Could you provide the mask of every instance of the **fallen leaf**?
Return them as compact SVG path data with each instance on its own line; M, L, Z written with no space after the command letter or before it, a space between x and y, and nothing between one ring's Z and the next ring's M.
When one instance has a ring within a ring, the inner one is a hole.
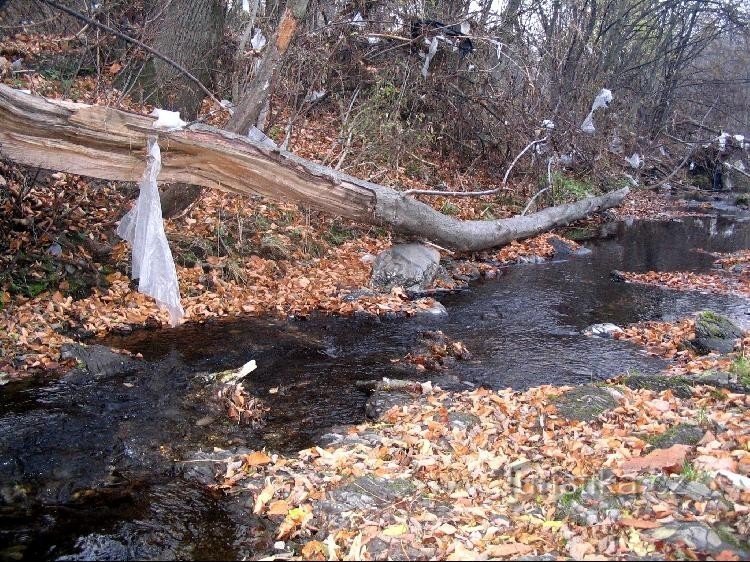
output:
M652 529L660 527L660 524L654 521L644 520L644 519L624 517L619 520L619 523L624 526L632 527L638 529Z
M397 525L392 525L384 529L382 532L383 535L391 537L395 537L400 536L408 532L408 527L404 524L395 524Z
M645 456L632 458L625 460L621 465L623 472L637 472L650 469L663 469L682 465L688 452L691 448L685 445L677 444L665 449L658 449Z
M267 464L271 462L271 458L267 455L261 451L255 451L251 453L244 456L244 460L246 465L251 466L257 466Z
M264 507L273 496L275 492L275 490L272 484L267 484L261 492L256 499L253 511L254 514L260 514Z
M487 554L492 558L504 556L521 556L530 553L535 549L532 546L521 543L506 543L508 544L492 545L488 545L486 549Z
M288 502L284 500L277 500L269 505L267 514L272 515L286 515L290 509L290 506Z

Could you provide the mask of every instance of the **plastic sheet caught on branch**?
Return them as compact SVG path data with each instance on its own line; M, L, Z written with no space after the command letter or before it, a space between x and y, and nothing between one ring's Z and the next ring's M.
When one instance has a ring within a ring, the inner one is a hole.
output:
M437 51L438 47L438 37L436 36L429 41L429 47L421 71L423 78L427 79L430 64Z
M140 184L140 193L136 205L122 219L117 229L118 235L132 245L132 279L139 279L138 291L154 298L161 307L166 308L169 314L169 321L172 326L179 324L184 315L180 302L178 279L173 259L164 230L157 180L161 167L161 155L156 137L149 137L147 147L147 161L146 170Z
M626 162L633 168L636 169L640 168L643 162L641 155L637 153L633 153L630 157L625 157Z
M588 134L595 134L595 129L593 121L594 112L598 109L602 108L606 108L613 99L613 96L611 91L607 89L602 89L596 97L593 103L590 111L581 126L582 131Z

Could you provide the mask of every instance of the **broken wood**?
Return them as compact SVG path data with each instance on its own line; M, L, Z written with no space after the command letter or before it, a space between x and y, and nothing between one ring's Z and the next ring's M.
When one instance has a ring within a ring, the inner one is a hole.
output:
M111 180L138 181L143 173L147 138L157 134L162 151L162 165L159 182L192 184L244 195L260 195L271 199L295 202L363 223L389 226L397 231L456 250L473 251L486 249L538 234L556 226L564 225L598 211L619 205L628 192L626 188L543 210L529 215L489 221L463 220L444 215L427 205L390 188L358 179L299 157L287 151L261 146L240 135L196 123L183 130L168 132L153 129L154 118L105 107L41 98L0 84L0 155L21 164Z

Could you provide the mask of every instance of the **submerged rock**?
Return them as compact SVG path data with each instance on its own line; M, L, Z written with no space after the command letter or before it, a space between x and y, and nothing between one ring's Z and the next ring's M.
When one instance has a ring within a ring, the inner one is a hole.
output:
M396 245L380 253L377 257L374 264L370 283L373 288L381 291L388 292L395 287L399 286L409 290L424 290L433 282L440 269L440 254L436 249L417 243Z
M700 353L706 354L712 351L716 351L720 353L728 353L733 351L736 340L742 337L743 331L727 317L712 311L705 310L698 313L695 323L695 339L690 342L693 348Z
M98 345L63 344L61 351L61 359L76 359L89 374L96 376L108 376L127 372L139 367L139 362L125 355L118 353L107 347Z

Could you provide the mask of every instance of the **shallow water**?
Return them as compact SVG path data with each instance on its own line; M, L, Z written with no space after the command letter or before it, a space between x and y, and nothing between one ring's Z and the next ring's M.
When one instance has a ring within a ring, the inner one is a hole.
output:
M545 264L509 267L501 278L473 285L470 291L444 298L450 317L382 320L313 318L305 321L248 320L210 323L108 339L106 344L141 352L147 361L139 370L109 377L70 376L60 381L9 385L0 391L0 551L26 558L236 558L268 550L272 539L239 501L212 496L201 485L183 476L194 451L242 445L289 452L308 445L332 425L362 421L365 395L354 388L354 380L395 376L390 359L402 357L416 345L423 330L438 329L466 345L474 357L457 365L454 373L469 383L520 389L540 384L578 384L630 371L655 372L664 365L628 343L582 336L580 331L592 323L610 322L622 324L651 319L675 319L705 307L723 312L747 326L748 302L736 297L682 293L613 281L610 271L708 270L712 257L695 250L728 251L750 247L750 225L744 217L721 216L656 223L622 223L607 226L603 237L588 244L593 254ZM205 427L196 426L197 419L216 414L196 374L236 367L254 358L259 367L244 384L250 392L263 398L271 409L266 425L257 432L220 418Z

